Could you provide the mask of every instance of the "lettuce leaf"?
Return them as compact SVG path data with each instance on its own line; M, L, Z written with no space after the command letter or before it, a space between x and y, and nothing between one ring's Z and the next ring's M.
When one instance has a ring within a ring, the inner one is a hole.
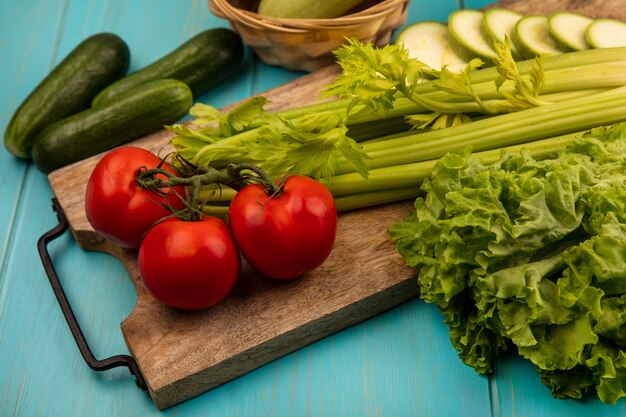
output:
M552 159L536 160L523 150L518 153L503 152L498 162L488 165L473 156L469 148L445 156L439 160L431 176L422 185L423 195L415 201L413 213L402 221L392 224L389 230L399 252L410 266L418 268L420 297L439 306L449 327L451 340L461 359L480 373L492 372L494 359L511 347L535 365L543 382L551 388L555 397L580 398L593 390L603 402L613 403L626 395L626 127L625 123L590 130Z

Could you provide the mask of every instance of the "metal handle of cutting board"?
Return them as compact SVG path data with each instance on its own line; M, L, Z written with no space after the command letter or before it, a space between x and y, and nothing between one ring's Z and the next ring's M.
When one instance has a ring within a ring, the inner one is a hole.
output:
M52 198L52 207L57 217L59 224L40 237L37 244L39 255L55 295L73 336L82 355L87 364L92 370L99 371L103 371L122 366L128 367L131 374L135 376L138 387L143 390L147 389L146 383L137 363L133 357L128 355L118 355L99 360L95 358L91 351L69 303L61 284L47 249L47 244L62 235L69 227L66 217L61 207L56 198Z

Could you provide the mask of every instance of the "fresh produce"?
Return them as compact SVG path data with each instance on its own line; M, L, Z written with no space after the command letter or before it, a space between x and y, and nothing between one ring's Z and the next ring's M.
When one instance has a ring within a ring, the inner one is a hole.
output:
M227 214L230 226L242 254L251 266L267 277L278 279L293 279L320 266L330 254L335 240L337 224L337 211L331 194L321 183L309 177L294 175L275 182L264 171L253 165L247 164L231 165L223 172L209 166L197 167L185 162L186 169L180 177L158 170L148 170L139 174L137 178L138 184L147 189L159 189L180 185L191 187L187 219L201 219L207 212L212 215ZM213 193L220 196L222 187L227 186L238 191L230 207L213 207L211 211L203 210L204 203L200 198L201 186L214 185Z
M123 248L137 249L148 230L157 222L172 215L172 211L184 209L185 188L181 186L160 189L160 195L139 186L135 180L138 170L143 167L151 169L159 167L175 175L175 171L160 158L145 149L128 146L111 150L98 162L91 174L87 184L85 199L85 210L88 221L99 234Z
M559 12L553 14L548 17L548 25L550 33L565 50L580 50L589 49L589 44L587 43L585 34L588 27L594 20L590 18L573 12Z
M124 75L129 65L129 51L125 42L116 35L108 33L99 33L88 38L75 47L41 82L20 105L11 119L5 131L4 142L7 149L15 156L27 159L31 158L31 147L37 135L48 126L64 118L88 108L93 98L105 87Z
M207 216L198 221L186 221L176 218L166 220L155 225L147 234L143 240L138 252L138 265L141 278L146 288L155 299L169 306L180 309L197 310L211 307L223 300L230 292L237 281L240 270L240 256L231 232L225 222L214 217Z
M516 26L513 37L513 42L517 45L520 52L525 58L530 58L541 54L550 55L562 54L566 51L550 33L549 20L547 16L525 16L520 20Z
M453 38L460 46L468 51L468 55L474 56L486 60L493 60L497 58L497 53L483 35L482 26L484 14L482 11L469 9L461 9L450 14L448 21L449 30Z
M207 106L197 105L190 112L197 117L195 126L170 126L175 135L172 142L180 156L198 166L210 165L219 169L231 163L250 162L259 165L277 179L288 172L310 175L324 182L334 195L339 209L346 210L394 201L405 199L408 193L406 188L418 183L424 171L412 171L413 164L426 163L468 145L474 146L477 152L552 138L624 120L626 116L622 109L626 103L624 69L625 49L581 51L516 63L512 59L506 43L501 44L496 67L475 71L476 61L459 75L443 70L438 79L423 82L423 64L408 57L407 51L396 44L377 49L370 44L352 41L336 52L343 71L327 89L327 94L342 96L338 100L277 113L263 111L264 100L259 97L225 115ZM351 126L367 123L384 127L397 117L403 117L416 129L357 142L351 136ZM200 197L207 202L204 208L208 214L233 196L207 187Z
M504 153L495 163L486 163L466 148L442 157L422 186L423 195L415 201L413 214L391 226L390 233L400 253L410 266L417 267L421 298L440 307L450 330L451 339L462 360L480 373L491 372L495 358L509 348L532 362L555 396L579 398L594 390L602 401L612 404L626 395L626 363L623 348L626 344L624 311L626 301L626 123L608 127L597 128L577 138L554 158L536 160L526 152Z
M280 18L314 19L339 17L352 9L365 0L344 0L340 1L332 0L318 0L314 1L306 0L260 0L258 8L258 13L262 15Z
M626 23L618 20L610 19L597 19L588 26L585 33L585 37L590 46L594 48L606 48L626 46Z
M439 22L424 21L412 24L402 30L396 38L394 43L403 47L408 51L410 57L418 59L432 69L440 71L445 66L450 70L456 72L462 71L467 65L467 61L463 58L453 46L450 33L446 24Z
M243 55L243 45L239 36L229 29L218 28L204 31L189 40L164 57L110 85L98 94L93 101L93 106L97 107L110 102L131 89L147 82L162 79L175 79L183 82L189 86L195 97L201 95L233 73L242 61Z
M549 15L525 15L508 9L497 7L484 11L468 9L456 11L450 15L447 23L419 22L410 25L399 34L395 41L396 44L403 44L409 52L410 56L423 62L435 70L441 70L441 61L449 64L449 69L458 72L464 68L459 68L458 58L466 62L479 57L487 66L493 65L497 55L496 47L508 39L511 43L511 53L514 59L531 59L539 55L553 55L593 48L600 48L626 46L626 23L612 19L593 19L577 13L566 11L556 12ZM430 42L425 41L426 32L431 32L432 36ZM439 59L440 51L452 51ZM452 36L443 36L446 32L445 27Z
M262 184L250 184L238 191L229 208L228 219L241 252L250 265L266 276L277 279L293 279L319 267L331 253L335 240L337 224L337 211L331 194L323 185L313 179L303 176L291 176L267 190Z
M495 49L495 42L505 42L506 39L512 39L517 24L523 16L522 14L503 8L493 8L484 12L481 27L483 35L494 51ZM510 45L513 58L517 60L522 58L515 44Z
M49 126L38 135L32 147L32 157L38 169L46 173L123 144L159 129L165 124L175 122L185 115L192 104L192 94L187 85L179 81L166 79L149 82L138 86L97 107L93 107L59 121Z

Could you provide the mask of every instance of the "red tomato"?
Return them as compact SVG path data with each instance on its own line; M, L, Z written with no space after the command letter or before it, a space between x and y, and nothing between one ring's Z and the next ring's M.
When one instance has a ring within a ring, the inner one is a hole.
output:
M337 213L334 200L327 188L317 181L307 177L298 175L287 177L282 194L277 197L270 197L259 184L249 185L238 191L230 205L229 212L229 223L241 252L250 265L266 276L278 279L292 279L316 268L324 262L332 250L336 236L337 220Z
M171 211L161 205L168 204L179 210L184 207L179 197L172 193L166 197L162 197L137 185L135 177L139 167L156 168L161 161L159 157L144 149L133 147L120 147L109 152L100 160L94 169L88 181L85 200L85 206L87 218L92 226L98 233L124 248L138 248L144 235L155 222L170 215ZM184 187L175 187L176 192L184 197ZM173 169L168 164L163 164L162 168L174 173Z
M225 298L234 286L240 271L240 255L231 232L225 222L214 217L206 216L200 221L185 221L175 218L157 224L146 235L139 249L138 260L140 276L147 290L158 300L174 308L198 310L211 307Z

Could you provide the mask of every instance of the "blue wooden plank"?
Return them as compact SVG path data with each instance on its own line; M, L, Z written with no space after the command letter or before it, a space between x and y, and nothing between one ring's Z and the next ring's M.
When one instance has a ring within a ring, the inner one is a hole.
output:
M584 400L562 399L556 399L551 397L549 388L541 383L538 374L531 363L513 355L498 360L496 367L496 372L494 380L494 394L497 399L495 403L497 416L515 415L521 417L538 417L542 416L559 417L617 416L623 416L626 412L626 404L622 401L615 405L604 404L592 394Z
M13 229L12 238L4 243L7 255L0 282L0 415L119 416L179 415L192 416L279 415L302 416L316 415L337 416L369 415L426 416L490 416L489 389L493 390L495 415L564 415L623 414L623 408L599 405L597 401L569 402L551 399L526 362L508 358L498 363L498 373L491 383L460 362L450 344L440 313L432 306L416 300L300 350L210 392L160 413L145 393L139 392L125 370L115 370L100 374L89 370L79 355L36 257L35 244L38 236L56 223L48 208L51 193L44 176L4 153L0 157L9 175L0 179L0 191L12 191L13 179L24 182L20 210L16 211L17 194L13 194L8 205L3 198L2 213L18 213L15 221L0 220L0 233ZM0 4L0 23L26 42L47 46L48 61L40 63L44 71L30 77L29 83L9 87L15 97L23 97L62 55L89 34L106 30L120 34L132 47L132 70L145 66L204 28L228 25L210 14L204 1L192 1L185 6L164 0L148 0L84 2L80 1L37 3L33 1L19 2L20 6ZM118 261L106 255L82 252L68 235L52 245L52 255L87 337L97 357L127 352L118 325L134 306L135 293ZM248 52L245 65L232 79L198 99L220 107L302 75L261 64ZM434 2L412 1L408 20L443 20L459 5L454 1ZM15 46L13 38L2 37L2 50L11 62L35 63L46 58ZM26 70L16 64L0 68L4 80L8 75L25 76ZM64 24L54 56L55 26L60 21ZM0 115L3 127L8 121L5 111ZM476 2L465 2L466 7L482 7ZM51 9L44 14L42 4ZM6 109L8 98L1 103Z
M0 2L0 21L5 35L0 37L0 53L2 57L2 82L0 82L0 130L3 135L11 117L16 110L19 104L49 71L56 46L54 41L60 24L64 4L63 0L51 0L36 2L25 1L14 4L7 2ZM2 282L2 274L8 249L13 235L12 228L17 210L21 201L20 197L29 163L23 160L18 160L3 149L0 153L0 191L0 250L0 286ZM27 21L34 26L24 25ZM32 27L37 27L37 31L33 31Z
M479 9L489 5L493 3L493 1L489 0L464 0L463 3L463 7L469 9Z
M408 9L407 20L407 24L419 21L435 21L446 22L449 14L461 7L463 1L459 0L447 0L445 1L429 2L425 1L411 2L410 8Z

